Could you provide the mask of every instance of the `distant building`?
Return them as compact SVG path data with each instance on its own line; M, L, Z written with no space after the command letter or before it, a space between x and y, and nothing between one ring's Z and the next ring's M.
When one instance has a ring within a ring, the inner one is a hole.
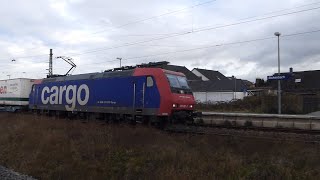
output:
M244 84L245 84L248 89L254 88L255 86L256 85L252 82L248 80L242 80Z
M258 78L257 77L255 83L251 86L249 86L248 91L249 94L253 96L259 96L272 95L276 95L277 93L271 86L267 84L267 83L264 79Z
M190 85L192 88L195 97L198 102L207 103L226 102L231 101L237 99L242 99L248 95L247 90L248 86L245 84L248 83L249 85L249 81L244 81L240 79L236 79L235 77L227 77L218 71L203 69L195 68L191 71L197 76L201 77L202 81L198 82L191 82Z
M189 83L191 87L195 98L197 102L206 103L227 102L237 99L242 99L248 95L245 84L243 84L243 81L238 79L231 80L227 79L223 79L225 80L214 81L208 80L210 81L197 81L189 82Z
M286 98L286 95L293 95L300 100L295 103L299 103L299 107L301 108L303 113L308 113L320 110L320 70L304 71L300 71L294 72L292 68L290 68L289 72L285 72L280 74L289 77L285 80L281 80L281 91ZM275 95L276 95L278 86L277 80L268 80L266 84L273 89ZM277 73L273 75L278 75Z
M288 92L300 94L310 94L320 93L320 70L306 71L302 71L294 72L292 68L290 68L289 72L283 73L280 74L282 75L286 75L290 77L286 80L282 80L281 83L281 88L283 92ZM273 89L277 89L277 81L275 80L272 81L268 80L267 84L269 84ZM278 74L273 74L276 75Z

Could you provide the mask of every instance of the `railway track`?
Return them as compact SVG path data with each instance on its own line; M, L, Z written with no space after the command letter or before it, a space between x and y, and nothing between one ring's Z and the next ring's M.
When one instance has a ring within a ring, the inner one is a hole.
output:
M246 128L234 127L212 126L206 126L200 125L202 126L192 125L169 125L164 130L170 133L179 133L194 134L213 135L226 137L231 138L243 138L263 140L274 141L279 141L279 142L283 141L302 142L307 143L320 144L320 132L308 131L303 130L281 129L259 128Z
M261 139L280 140L278 141L287 140L320 143L320 117L316 116L296 115L261 114L241 113L232 113L210 112L203 112L201 118L196 119L197 124L184 126L182 125L176 125L168 126L165 130L170 132L181 133L206 134L210 134L223 136Z
M235 138L242 138L259 139L277 141L298 141L303 142L320 144L320 130L311 129L307 128L298 128L273 126L255 126L250 123L248 124L242 122L256 121L254 122L260 121L269 122L285 121L277 116L276 118L270 115L266 116L270 119L266 120L264 115L260 115L256 120L252 117L248 118L248 120L244 119L243 113L240 119L234 118L235 114L236 113L232 113L232 118L230 118L231 115L221 118L221 113L218 113L220 118L216 118L207 114L205 115L206 121L200 123L189 125L169 125L164 128L165 131L172 133L204 134L209 135L214 135ZM36 115L30 112L20 112L19 114L23 113L25 114ZM210 121L208 121L208 117L210 117ZM297 119L297 121L301 121L301 119ZM300 116L304 119L306 117ZM102 120L96 120L100 122ZM308 120L307 123L311 123ZM260 117L264 117L263 119Z

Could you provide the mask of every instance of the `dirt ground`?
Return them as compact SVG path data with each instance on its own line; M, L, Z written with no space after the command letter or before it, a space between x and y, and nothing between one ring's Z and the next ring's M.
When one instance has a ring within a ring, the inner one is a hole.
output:
M29 114L0 113L0 165L4 166L40 179L320 179L320 145L292 142L275 142L256 139L248 139L233 137L223 137L212 135L199 135L171 134L149 127L115 124L111 125L96 121L92 122L84 122L80 120L67 120Z

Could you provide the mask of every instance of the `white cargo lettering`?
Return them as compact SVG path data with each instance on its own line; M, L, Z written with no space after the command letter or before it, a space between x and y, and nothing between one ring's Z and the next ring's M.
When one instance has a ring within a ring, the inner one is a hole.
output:
M48 93L50 92L49 87L44 87L41 94L41 100L43 104L48 104L49 102L49 98L48 96L45 100L44 96L45 92Z
M59 95L59 104L62 104L62 98L63 94L66 90L66 86L60 86Z
M77 96L77 100L79 104L83 106L87 104L89 99L89 89L87 85L84 84L80 86L78 90ZM83 101L81 98L81 91L84 90L86 95L85 96Z
M50 102L49 100L50 104L58 104L58 95L59 91L58 93L58 87L57 86L53 86L50 91L53 93L50 95Z
M76 101L76 94L75 96L77 86L75 85L73 86L71 85L67 87L66 92L66 103L71 105L70 107L67 105L65 105L66 110L68 111L72 111L74 109L76 104L75 105ZM70 92L72 92L72 96L70 98Z
M76 85L63 86L57 87L59 86L54 86L49 89L49 87L44 87L42 91L41 98L43 104L47 104L49 103L53 105L59 104L63 104L63 100L64 98L66 103L65 107L67 111L73 111L75 108L77 103L82 106L86 105L88 103L89 99L89 93L90 95L89 87L85 84L81 84L78 89ZM85 97L81 97L81 93L83 93ZM44 96L47 94L47 97Z

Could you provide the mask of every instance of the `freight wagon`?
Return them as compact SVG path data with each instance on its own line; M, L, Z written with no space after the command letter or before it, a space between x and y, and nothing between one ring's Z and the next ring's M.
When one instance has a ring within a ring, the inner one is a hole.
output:
M31 88L35 81L34 79L30 79L20 78L18 79L0 80L0 110L5 111L10 111L14 112L21 109L25 109L28 107L29 103L29 96L31 89Z

